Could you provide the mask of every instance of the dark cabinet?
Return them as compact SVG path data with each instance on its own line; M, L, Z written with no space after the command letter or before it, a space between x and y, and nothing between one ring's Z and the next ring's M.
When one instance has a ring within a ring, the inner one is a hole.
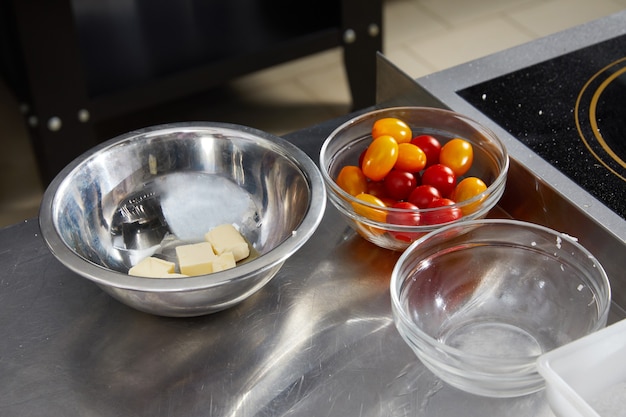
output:
M363 108L375 104L376 52L382 50L382 0L325 0L298 2L279 0L0 0L0 69L7 83L24 105L25 113L43 180L47 183L72 159L97 143L94 127L100 123L221 85L239 76L338 46L342 47L354 108Z

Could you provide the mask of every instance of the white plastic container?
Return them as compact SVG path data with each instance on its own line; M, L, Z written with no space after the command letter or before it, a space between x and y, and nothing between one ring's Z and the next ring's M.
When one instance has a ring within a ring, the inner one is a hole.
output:
M553 411L557 417L609 417L624 416L626 412L626 319L540 356L537 362L539 373L546 379L546 396Z

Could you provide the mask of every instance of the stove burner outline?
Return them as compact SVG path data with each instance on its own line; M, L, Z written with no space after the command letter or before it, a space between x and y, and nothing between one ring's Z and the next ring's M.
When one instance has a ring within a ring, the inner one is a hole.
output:
M597 111L598 104L602 95L606 90L608 86L626 72L626 66L614 72L601 82L599 86L593 91L589 104L589 122L593 136L609 158L617 163L622 167L626 169L626 163L610 146L603 137L598 124ZM574 112L576 126L580 137L588 150L594 157L599 162L608 170L617 177L626 182L626 177L618 172L608 163L593 149L592 144L585 136L580 118L580 115L584 110L581 103L586 92L594 82L614 67L626 63L626 56L609 64L596 73L584 84L577 97Z

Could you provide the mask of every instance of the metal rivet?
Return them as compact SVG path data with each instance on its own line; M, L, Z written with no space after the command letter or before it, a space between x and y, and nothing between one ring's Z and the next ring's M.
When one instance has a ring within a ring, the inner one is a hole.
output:
M78 111L78 120L83 123L84 123L88 122L90 118L90 114L88 110L84 109L82 109Z
M355 42L356 40L356 33L355 31L351 29L347 29L344 33L343 39L346 44L350 44Z
M36 116L32 115L33 116L28 117L27 121L28 125L32 127L36 127L38 124L38 119Z
M380 31L380 29L378 25L374 23L373 23L368 26L368 32L371 37L375 37L379 35Z
M48 121L47 126L50 131L58 131L60 130L62 126L62 122L60 118L58 117L51 117Z
M30 106L26 103L21 103L19 107L21 114L28 114L30 111Z

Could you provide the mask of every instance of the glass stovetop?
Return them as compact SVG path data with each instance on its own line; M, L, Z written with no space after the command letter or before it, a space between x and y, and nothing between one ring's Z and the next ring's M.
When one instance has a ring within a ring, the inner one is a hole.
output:
M623 218L626 219L626 35L617 37L458 91L459 95L502 127Z

